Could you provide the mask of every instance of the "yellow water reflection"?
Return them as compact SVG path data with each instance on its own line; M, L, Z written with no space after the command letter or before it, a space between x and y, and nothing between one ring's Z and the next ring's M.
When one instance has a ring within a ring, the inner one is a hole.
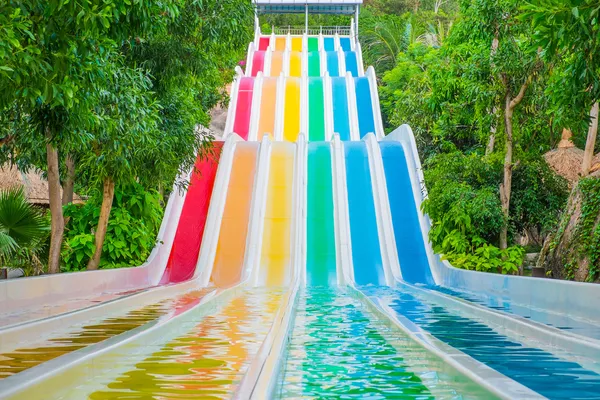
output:
M221 311L206 317L188 333L169 342L159 350L135 365L135 368L125 373L107 385L105 389L94 392L88 396L93 400L105 400L189 399L230 398L236 386L240 381L252 359L256 354L268 332L283 299L283 293L279 291L261 291L245 292L228 303Z

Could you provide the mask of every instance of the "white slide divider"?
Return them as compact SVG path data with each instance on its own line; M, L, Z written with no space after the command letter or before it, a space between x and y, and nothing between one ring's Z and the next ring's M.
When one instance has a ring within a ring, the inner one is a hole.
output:
M336 248L336 259L337 281L339 286L349 283L354 282L354 275L352 255L352 246L350 233L348 201L346 181L345 152L341 141L338 134L335 134L331 143L332 157L333 182L334 220Z
M302 50L306 52L308 51L308 36L306 32L302 35Z
M301 54L301 73L302 75L307 74L308 76L308 53L307 48L303 46L303 48Z
M318 36L318 50L321 51L325 51L324 46L324 38L321 31Z
M391 213L383 163L379 146L374 134L370 133L363 138L365 141L369 159L369 163L372 186L380 247L385 278L387 286L394 286L396 281L401 279L400 265L396 247Z
M283 73L278 77L277 90L277 98L275 114L275 130L272 134L275 141L279 141L283 140L283 135L284 113L285 93L286 89L285 85L287 80L285 79Z
M254 23L254 42L256 47L258 48L259 44L259 41L261 36L261 32L259 20L257 16L255 14Z
M346 72L346 86L348 102L348 114L350 125L350 140L356 141L360 140L360 136L358 120L357 101L356 99L355 82L350 72Z
M260 71L254 81L252 100L252 104L250 120L249 126L248 141L258 141L258 124L260 116L261 111L262 91L262 87L264 79L263 73Z
M235 118L237 106L237 99L239 91L239 86L243 75L237 74L232 84L230 99L226 122L223 137L224 141L233 131L233 129Z
M385 135L383 127L379 97L378 92L377 82L375 72L373 67L369 66L367 70L366 75L368 79L371 96L373 111L374 120L377 139L381 140Z
M346 75L346 71L345 54L341 49L339 46L336 51L337 53L338 58L338 62L339 76L344 76Z
M275 36L273 27L272 26L272 31L269 44L270 44L270 46L274 51L276 48L276 36Z
M244 76L251 76L253 61L255 48L254 43L250 43L248 46L247 57Z
M201 287L206 287L209 283L213 268L222 220L227 197L229 183L233 164L236 145L238 141L244 141L237 135L233 133L228 139L223 148L216 176L210 203L204 232L205 232L201 246L194 277L197 278Z
M291 51L292 47L291 42L291 35L288 31L288 34L286 36L286 50Z
M334 118L333 113L332 86L331 78L327 72L325 72L323 80L324 100L325 134L325 140L328 141L332 140L334 131L333 118Z
M334 50L336 51L341 50L340 39L339 41L339 36L336 32L334 35Z
M300 90L301 88L300 105L300 132L308 132L308 123L309 113L308 100L309 102L308 95L308 79L307 74L302 74L304 75L300 78L301 82Z
M257 164L253 198L249 225L248 229L244 267L244 275L249 281L251 286L257 286L259 274L264 226L264 221L266 210L266 205L271 153L272 147L272 142L268 135L264 135L261 142L258 160Z
M358 69L358 76L363 76L365 75L365 71L363 63L363 59L362 50L360 43L357 43L356 46L355 50L356 54Z
M271 76L271 65L272 61L273 47L269 45L266 52L263 67L263 75L266 76Z
M324 50L320 50L319 52L320 62L320 76L326 76L324 75L328 72L327 61L327 54Z
M351 49L354 49L354 45L355 41L358 41L358 37L357 36L354 28L355 26L354 21L354 17L351 17L350 28L350 32L349 36L351 44Z

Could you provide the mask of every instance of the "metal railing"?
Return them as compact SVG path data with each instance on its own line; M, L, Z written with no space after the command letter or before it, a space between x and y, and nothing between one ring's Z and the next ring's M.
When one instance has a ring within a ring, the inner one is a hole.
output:
M302 35L305 33L308 35L332 35L336 34L341 35L351 35L351 26L332 26L314 27L310 27L309 26L307 30L304 26L288 26L286 27L273 27L272 30L275 35Z

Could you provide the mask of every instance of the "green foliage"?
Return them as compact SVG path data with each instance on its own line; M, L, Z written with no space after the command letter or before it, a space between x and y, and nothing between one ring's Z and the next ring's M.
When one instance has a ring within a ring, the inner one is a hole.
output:
M101 269L136 266L144 262L154 247L163 212L160 202L160 195L155 191L146 191L141 185L135 184L119 187L115 191L115 197L102 254L100 265ZM95 251L93 230L97 223L103 194L98 193L93 196L82 206L72 204L65 207L65 216L70 218L67 228L63 253L63 271L76 271L85 269L88 261Z
M578 188L582 193L581 214L573 236L571 245L579 252L585 255L589 260L589 271L587 281L592 282L598 279L600 271L600 225L598 222L598 216L600 213L600 179L596 178L586 178L579 181Z
M27 202L22 187L0 191L0 262L5 264L10 263L12 258L22 256L24 251L35 246L38 242L46 237L49 230L49 224L40 211Z

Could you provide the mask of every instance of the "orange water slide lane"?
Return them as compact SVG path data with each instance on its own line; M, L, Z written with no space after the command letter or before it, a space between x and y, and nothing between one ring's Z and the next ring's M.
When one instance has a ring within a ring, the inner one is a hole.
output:
M249 221L251 201L256 170L256 161L259 142L239 142L236 146L227 195L219 236L211 280L217 287L229 287L239 283L242 277L242 272L246 247L246 240Z
M302 46L303 38L301 37L292 37L291 40L291 50L294 51L301 52L302 50Z
M278 77L281 73L283 70L283 52L281 51L276 51L272 52L271 60L270 75L272 77Z
M302 75L302 52L293 51L291 52L290 53L290 62L289 75L293 77L301 77Z
M284 121L283 134L284 140L295 142L299 134L300 128L300 78L290 77L292 78L286 78L285 85L285 100Z
M195 164L195 170L191 178L178 225L168 262L160 282L162 284L181 282L190 279L195 271L203 235L218 164L222 148L223 142L214 142L213 151L206 157L198 157Z
M258 140L262 140L262 136L265 134L269 134L270 138L273 139L275 127L275 115L277 92L277 78L264 78L262 86L261 105L258 129Z
M277 36L275 39L275 50L280 51L284 51L286 47L287 38L284 36Z
M295 144L284 142L274 142L272 146L267 194L267 199L263 233L260 269L261 280L268 286L284 286L290 283L291 257L291 238L294 171Z

